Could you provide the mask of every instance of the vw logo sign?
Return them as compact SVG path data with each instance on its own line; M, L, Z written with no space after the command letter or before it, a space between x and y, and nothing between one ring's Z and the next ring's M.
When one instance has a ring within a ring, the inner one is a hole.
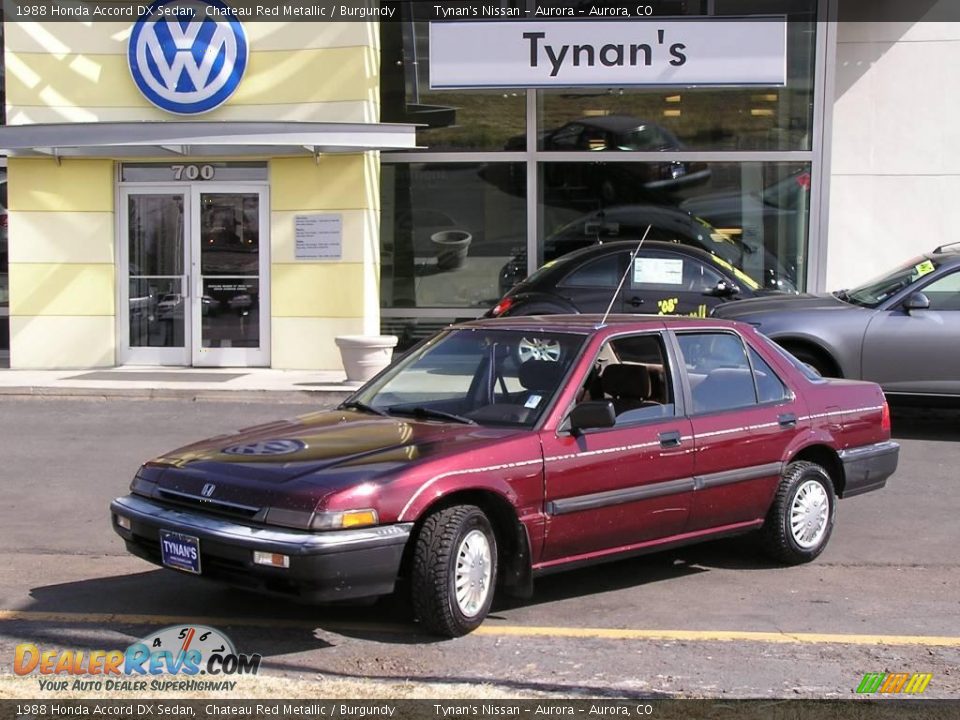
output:
M128 47L128 62L134 82L143 95L156 107L172 113L188 115L209 112L224 103L236 90L246 69L248 57L248 45L242 25L231 13L231 9L219 0L157 0L146 9L133 26Z
M299 440L283 439L279 439L232 446L222 449L223 453L231 455L254 456L267 456L282 455L294 453L306 447L305 443Z

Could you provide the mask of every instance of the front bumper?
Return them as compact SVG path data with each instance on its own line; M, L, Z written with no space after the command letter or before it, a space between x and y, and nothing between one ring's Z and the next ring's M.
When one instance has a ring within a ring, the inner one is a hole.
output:
M413 526L412 522L350 530L314 532L249 525L188 510L168 507L138 496L130 495L118 498L111 503L113 529L124 539L129 552L157 565L162 565L158 531L163 529L199 538L202 576L236 586L311 602L326 602L379 596L393 592L405 546ZM254 550L290 556L289 568L279 568L253 564ZM128 518L132 527L127 531L116 523L117 514Z
M842 497L846 498L882 488L887 479L897 470L900 446L897 442L887 441L871 445L848 449L838 452L843 465L845 481Z

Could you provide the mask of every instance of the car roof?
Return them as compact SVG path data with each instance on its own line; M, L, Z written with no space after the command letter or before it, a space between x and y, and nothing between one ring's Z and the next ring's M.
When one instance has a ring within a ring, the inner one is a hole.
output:
M633 250L637 248L641 238L637 237L633 239L607 240L568 253L556 259L552 267L580 261L589 257L615 253L628 249ZM710 260L711 254L707 251L687 244L664 241L647 240L642 243L641 250L667 251L690 255L696 258Z
M515 316L474 320L455 324L450 327L457 329L496 329L514 331L549 332L563 332L581 334L605 333L610 334L628 331L644 331L664 329L723 328L735 328L743 324L734 321L706 318L633 314L611 314L605 318L601 314L568 314L566 315L549 315Z

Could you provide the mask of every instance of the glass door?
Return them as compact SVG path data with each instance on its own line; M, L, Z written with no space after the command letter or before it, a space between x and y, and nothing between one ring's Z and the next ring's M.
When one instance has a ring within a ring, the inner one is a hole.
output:
M204 184L193 186L192 195L193 216L191 225L194 237L192 263L194 275L191 315L193 339L192 348L192 364L196 366L269 366L269 307L268 208L266 187Z
M188 280L189 250L186 229L190 198L185 189L154 187L143 190L121 190L121 212L125 213L125 221L121 223L120 262L127 282L121 282L119 345L121 363L156 365L189 365L191 341L188 312L190 289Z

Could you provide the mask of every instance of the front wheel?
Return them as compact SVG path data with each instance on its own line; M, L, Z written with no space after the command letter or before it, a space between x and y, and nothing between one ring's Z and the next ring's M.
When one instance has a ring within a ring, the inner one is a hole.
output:
M789 464L783 474L774 500L761 532L764 550L775 559L787 564L798 564L811 561L823 551L832 532L835 516L835 493L831 478L821 466L811 462L800 461Z
M497 576L497 544L490 521L480 508L472 505L457 505L437 511L427 517L416 540L411 577L412 601L416 617L432 632L449 637L457 637L468 633L480 625L491 607Z

